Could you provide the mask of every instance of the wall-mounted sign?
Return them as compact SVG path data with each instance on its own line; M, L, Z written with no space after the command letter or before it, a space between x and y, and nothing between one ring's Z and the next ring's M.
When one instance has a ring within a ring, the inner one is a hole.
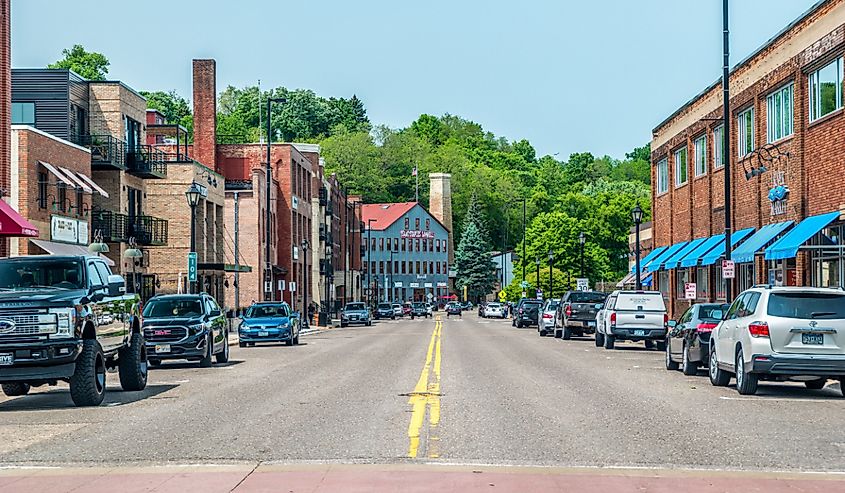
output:
M771 188L768 193L768 197L771 207L771 216L783 215L787 212L788 198L790 190L785 181L785 171L772 171L772 179Z
M416 277L416 279L421 280L425 280L427 277L427 275L421 274L417 274Z
M437 287L439 288L443 287L447 287L447 283L445 282L437 282Z
M294 246L293 247L293 258L294 260L298 260L299 258L299 251L298 247Z
M398 288L402 288L403 286L403 282L401 281L398 281L394 282L394 287Z
M432 231L408 230L400 230L400 238L424 238L431 239L435 238L435 233Z
M418 288L420 287L420 283L412 282L410 284L409 282L409 287L412 288Z
M697 287L696 283L685 283L685 299L690 300L695 300L697 296Z
M425 282L427 283L424 283L424 287L427 288L431 288L433 287L433 283L429 282Z
M452 278L456 277L457 273L456 270L452 269L449 269L448 273L448 277Z
M292 209L297 210L298 208L299 201L298 197L294 196L292 198Z
M51 240L54 241L78 244L88 244L88 223L71 218L53 215L51 218ZM80 229L82 229L82 233L80 235Z

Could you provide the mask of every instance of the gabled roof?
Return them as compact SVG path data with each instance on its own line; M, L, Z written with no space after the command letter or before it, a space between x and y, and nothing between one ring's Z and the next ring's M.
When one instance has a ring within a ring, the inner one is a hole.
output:
M402 202L398 203L372 204L366 204L362 205L362 220L365 226L373 230L383 230L388 228L397 220L409 212L412 208L418 204L417 202Z

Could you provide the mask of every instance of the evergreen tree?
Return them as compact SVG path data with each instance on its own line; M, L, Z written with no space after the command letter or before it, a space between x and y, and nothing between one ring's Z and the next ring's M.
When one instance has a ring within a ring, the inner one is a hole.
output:
M455 254L457 271L457 287L462 290L466 285L468 297L477 298L492 292L495 281L495 266L492 261L484 240L474 222L469 221L465 229Z
M479 233L485 247L489 249L489 236L487 227L485 214L478 199L477 194L473 192L462 226L462 231L466 231L470 223L474 224Z

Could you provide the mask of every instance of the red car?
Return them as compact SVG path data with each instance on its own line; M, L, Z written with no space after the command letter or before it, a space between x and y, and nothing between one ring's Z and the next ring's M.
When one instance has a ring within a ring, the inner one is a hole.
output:
M402 306L402 312L403 316L410 316L412 309L412 307L410 303L404 303Z

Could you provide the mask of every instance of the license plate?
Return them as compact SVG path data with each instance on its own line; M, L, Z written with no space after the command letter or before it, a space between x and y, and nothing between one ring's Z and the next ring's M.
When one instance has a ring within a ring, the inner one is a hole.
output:
M269 332L267 331L259 331L258 334L259 337L267 337L269 334Z
M645 334L645 330L634 330L634 336L644 336Z
M14 354L12 353L0 353L0 365L12 365L14 362Z
M595 327L596 323L595 321L588 321L588 327Z
M809 345L824 345L824 335L819 333L802 333L802 344Z
M155 352L158 353L170 353L171 351L171 346L168 344L164 344L162 345L156 345L155 348Z

